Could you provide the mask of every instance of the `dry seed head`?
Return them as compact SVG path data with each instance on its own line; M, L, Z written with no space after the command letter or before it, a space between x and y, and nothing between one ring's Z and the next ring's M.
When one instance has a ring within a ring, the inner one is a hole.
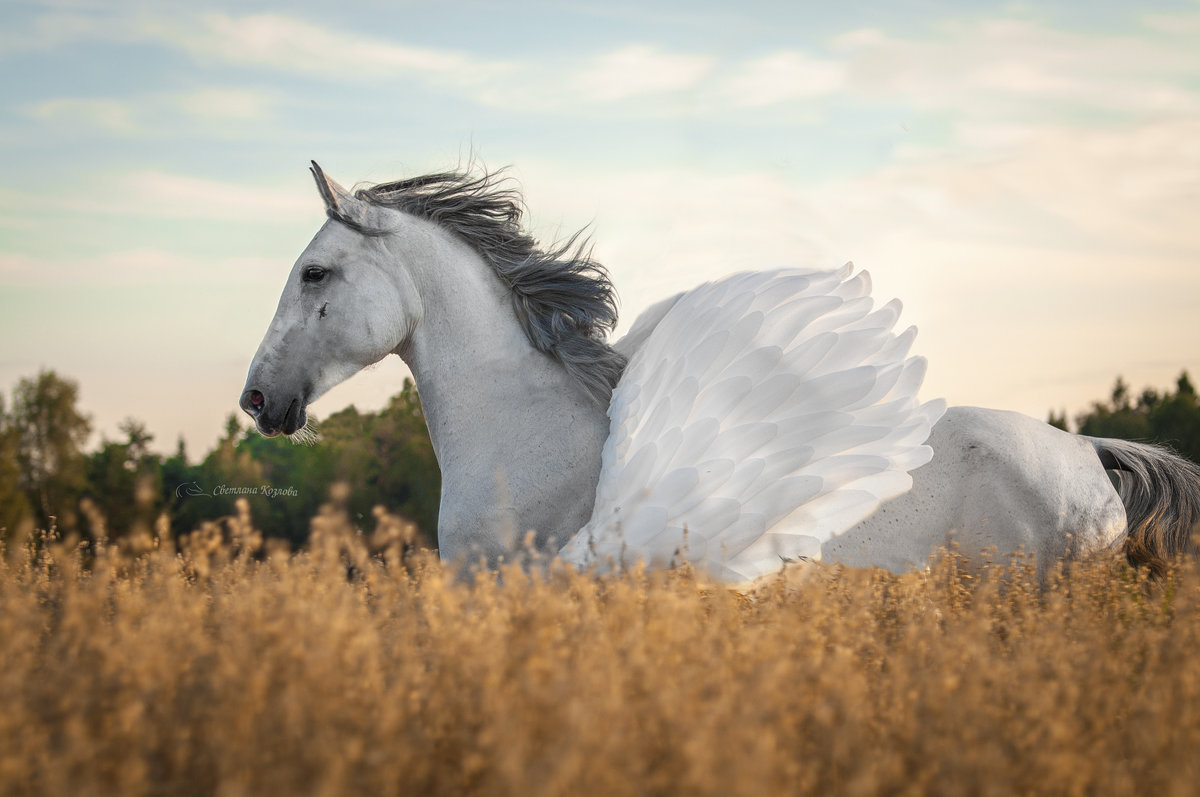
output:
M376 556L343 513L331 506L313 521L322 539L295 555L275 547L268 563L255 567L232 537L249 518L201 527L182 541L179 558L163 550L106 552L103 569L86 567L77 549L59 541L0 558L0 700L0 792L17 794L272 793L744 794L917 793L1187 793L1194 789L1194 749L1200 737L1200 573L1193 562L1177 563L1156 583L1112 558L1085 561L1040 587L1035 572L1018 561L966 573L952 556L906 576L817 565L760 585L747 597L706 582L693 572L632 572L596 578L560 566L461 584L428 553L415 552L399 566ZM378 510L375 531L393 540L402 519Z

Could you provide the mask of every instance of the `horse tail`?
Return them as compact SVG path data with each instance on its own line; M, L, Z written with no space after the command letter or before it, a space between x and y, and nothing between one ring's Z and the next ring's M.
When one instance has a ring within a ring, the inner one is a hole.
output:
M1167 563L1182 553L1197 553L1197 541L1193 536L1200 521L1200 467L1163 447L1115 439L1087 438L1095 449L1103 466L1117 474L1117 491L1126 509L1127 523L1124 545L1127 558L1133 565L1147 565L1155 575L1162 573Z

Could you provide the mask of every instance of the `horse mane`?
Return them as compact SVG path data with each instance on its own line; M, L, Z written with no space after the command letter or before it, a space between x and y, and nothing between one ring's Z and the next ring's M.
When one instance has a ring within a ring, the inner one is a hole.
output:
M470 168L438 173L357 189L356 198L432 221L461 238L479 253L511 291L513 307L527 337L537 349L557 359L576 382L601 406L607 408L612 392L625 367L627 359L604 341L618 321L617 297L605 266L593 259L590 240L580 231L544 249L520 225L526 208L521 193L503 173ZM368 235L382 234L353 223L352 227Z

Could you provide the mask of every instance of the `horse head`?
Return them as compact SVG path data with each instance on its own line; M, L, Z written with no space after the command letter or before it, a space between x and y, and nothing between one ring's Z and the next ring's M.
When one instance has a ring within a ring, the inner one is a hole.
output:
M293 434L307 425L307 405L337 384L402 347L420 315L420 301L408 270L396 267L397 253L394 231L404 223L399 212L367 202L328 178L314 161L311 169L329 218L297 260L288 277L273 318L251 364L240 403L264 435Z

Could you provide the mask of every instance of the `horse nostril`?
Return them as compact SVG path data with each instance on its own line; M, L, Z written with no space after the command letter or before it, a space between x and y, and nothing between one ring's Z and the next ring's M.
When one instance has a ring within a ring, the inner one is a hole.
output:
M261 392L256 390L247 390L244 394L240 403L243 409L252 415L255 415L263 409L265 402L265 398Z

